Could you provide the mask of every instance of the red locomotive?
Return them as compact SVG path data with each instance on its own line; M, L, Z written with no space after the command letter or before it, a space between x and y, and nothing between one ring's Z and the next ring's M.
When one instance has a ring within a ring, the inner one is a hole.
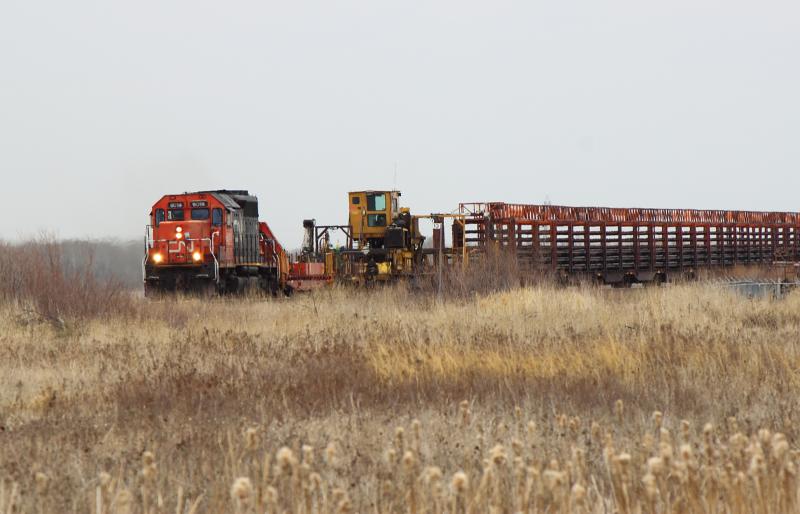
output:
M177 291L192 291L212 293L239 292L256 289L274 294L280 291L291 292L287 282L290 269L286 253L266 223L258 220L258 199L243 190L218 190L168 195L163 197L153 205L146 234L143 268L146 296L156 292Z

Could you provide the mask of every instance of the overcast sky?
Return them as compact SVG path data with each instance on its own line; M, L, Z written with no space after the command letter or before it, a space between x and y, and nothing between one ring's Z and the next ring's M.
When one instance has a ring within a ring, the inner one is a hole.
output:
M151 204L165 193L212 188L246 188L260 197L262 214L289 247L300 244L302 218L311 217L328 224L345 222L347 190L396 187L404 191L404 203L417 212L451 211L462 201L499 201L580 205L800 210L800 2L788 1L631 0L423 1L342 1L0 0L0 171L2 194L0 238L14 238L48 230L64 237L141 237Z

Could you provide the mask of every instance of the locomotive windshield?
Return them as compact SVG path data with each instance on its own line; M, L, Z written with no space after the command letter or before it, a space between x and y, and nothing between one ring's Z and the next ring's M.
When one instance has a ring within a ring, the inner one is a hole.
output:
M184 209L169 209L167 212L167 221L184 221Z
M209 208L193 208L191 211L191 220L208 220L210 216Z

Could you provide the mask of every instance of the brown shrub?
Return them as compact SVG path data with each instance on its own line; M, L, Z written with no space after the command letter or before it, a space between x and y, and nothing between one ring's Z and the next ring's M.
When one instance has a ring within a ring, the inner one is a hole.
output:
M72 263L65 258L62 244L48 236L43 236L37 240L15 245L0 242L0 298L7 303L19 303L23 308L30 309L43 319L63 327L67 321L82 320L112 314L125 314L132 305L130 293L121 282L112 276L100 280L95 274L94 255L90 246Z

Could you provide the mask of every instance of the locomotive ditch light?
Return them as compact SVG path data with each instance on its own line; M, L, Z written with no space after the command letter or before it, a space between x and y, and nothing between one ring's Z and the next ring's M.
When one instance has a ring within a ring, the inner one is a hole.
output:
M194 253L193 251L192 257L195 262L199 262L202 258L202 255L200 251L195 251Z
M157 264L159 264L163 261L163 257L162 254L158 253L155 253L152 257L153 262Z

